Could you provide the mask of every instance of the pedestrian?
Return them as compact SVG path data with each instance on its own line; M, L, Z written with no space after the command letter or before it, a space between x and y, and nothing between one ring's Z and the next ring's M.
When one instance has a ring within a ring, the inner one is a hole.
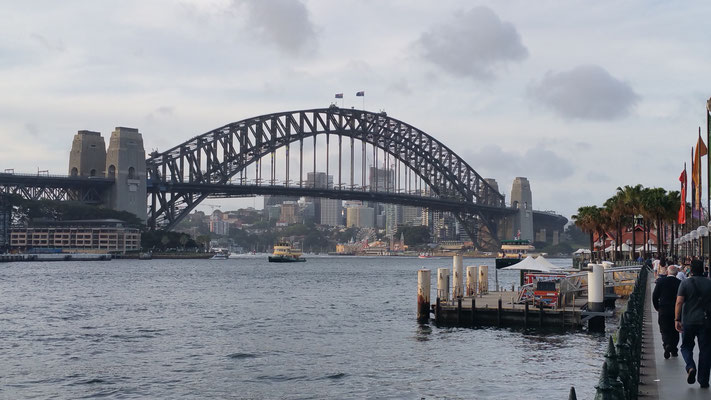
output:
M696 381L697 373L697 367L693 358L693 351L696 339L699 347L698 372L698 380L701 388L709 388L709 376L711 372L711 331L706 325L706 306L711 298L711 280L706 279L702 276L704 272L704 266L702 260L693 260L691 264L691 276L683 281L679 286L675 308L675 329L682 334L682 343L680 349L685 362L685 369L687 373L687 383L692 384Z
M685 271L685 268L678 267L678 271L675 277L681 281L682 281L687 278L687 275Z
M661 261L659 257L659 255L655 255L654 258L654 260L652 262L655 279L658 278L660 265Z
M678 357L679 332L675 329L675 306L677 298L677 294L681 281L674 276L676 271L675 266L668 266L667 276L660 276L654 289L652 299L654 308L658 313L658 322L659 328L662 338L662 344L664 351L664 358L667 359L671 356Z

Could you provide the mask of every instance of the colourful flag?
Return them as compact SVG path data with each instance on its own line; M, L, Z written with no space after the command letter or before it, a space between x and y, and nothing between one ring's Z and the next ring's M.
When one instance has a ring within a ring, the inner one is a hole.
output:
M687 182L686 163L684 169L680 175L679 180L681 183L681 202L678 214L678 224L686 224L686 198Z
M702 198L701 169L701 157L706 156L708 152L708 150L701 137L700 128L699 129L699 134L694 154L692 169L692 179L694 186L694 196L695 210L702 210L701 198Z
M344 98L343 97L343 93L337 93L336 95L335 93L335 98L340 99Z
M365 93L364 91L358 91L356 94L357 97L363 97Z

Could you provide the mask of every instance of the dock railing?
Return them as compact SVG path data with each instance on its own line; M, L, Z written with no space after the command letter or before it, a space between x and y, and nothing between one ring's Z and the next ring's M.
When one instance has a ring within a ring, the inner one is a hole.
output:
M635 282L634 288L629 297L625 311L621 314L619 328L617 332L616 341L610 336L598 384L597 383L595 400L612 399L618 399L633 400L638 398L638 388L640 377L640 364L642 349L642 335L643 321L648 275L647 267L642 267ZM576 399L575 391L572 387L568 399Z

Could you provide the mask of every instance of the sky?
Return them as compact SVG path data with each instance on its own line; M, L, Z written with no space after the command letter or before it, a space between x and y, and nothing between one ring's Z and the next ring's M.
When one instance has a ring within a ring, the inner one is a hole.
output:
M328 107L336 93L344 93L343 106L363 107L358 91L365 91L365 108L407 122L441 141L467 161L481 176L494 178L508 199L514 177L526 176L532 187L534 209L553 210L569 218L582 205L601 205L619 186L639 184L678 191L679 176L706 118L706 101L711 95L711 49L708 25L711 3L703 1L498 1L276 0L70 1L0 1L0 168L33 173L39 169L66 175L72 138L78 129L101 131L106 140L116 125L139 128L147 151L162 151L225 124L271 112ZM236 200L207 200L225 209L261 205L260 199Z

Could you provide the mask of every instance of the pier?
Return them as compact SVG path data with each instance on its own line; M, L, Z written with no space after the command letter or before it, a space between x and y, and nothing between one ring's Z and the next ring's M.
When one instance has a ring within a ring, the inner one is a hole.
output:
M491 292L474 297L464 297L448 302L439 301L430 307L436 324L447 326L470 326L521 327L526 328L530 327L571 329L581 328L584 324L588 315L584 309L587 303L587 298L577 298L569 305L556 308L547 307L540 304L536 306L528 303L516 303L517 292L507 291L503 292Z
M554 270L546 273L538 272L521 273L521 286L515 291L513 286L510 291L488 291L488 266L466 266L466 285L463 280L462 256L454 255L451 271L447 268L438 268L436 280L437 284L435 303L430 302L431 270L423 269L418 271L417 319L421 324L433 321L436 325L470 327L483 326L556 329L579 329L585 327L592 332L605 332L605 317L612 317L616 300L630 293L638 274L639 266L616 268L611 264L590 264L579 272L566 272Z

